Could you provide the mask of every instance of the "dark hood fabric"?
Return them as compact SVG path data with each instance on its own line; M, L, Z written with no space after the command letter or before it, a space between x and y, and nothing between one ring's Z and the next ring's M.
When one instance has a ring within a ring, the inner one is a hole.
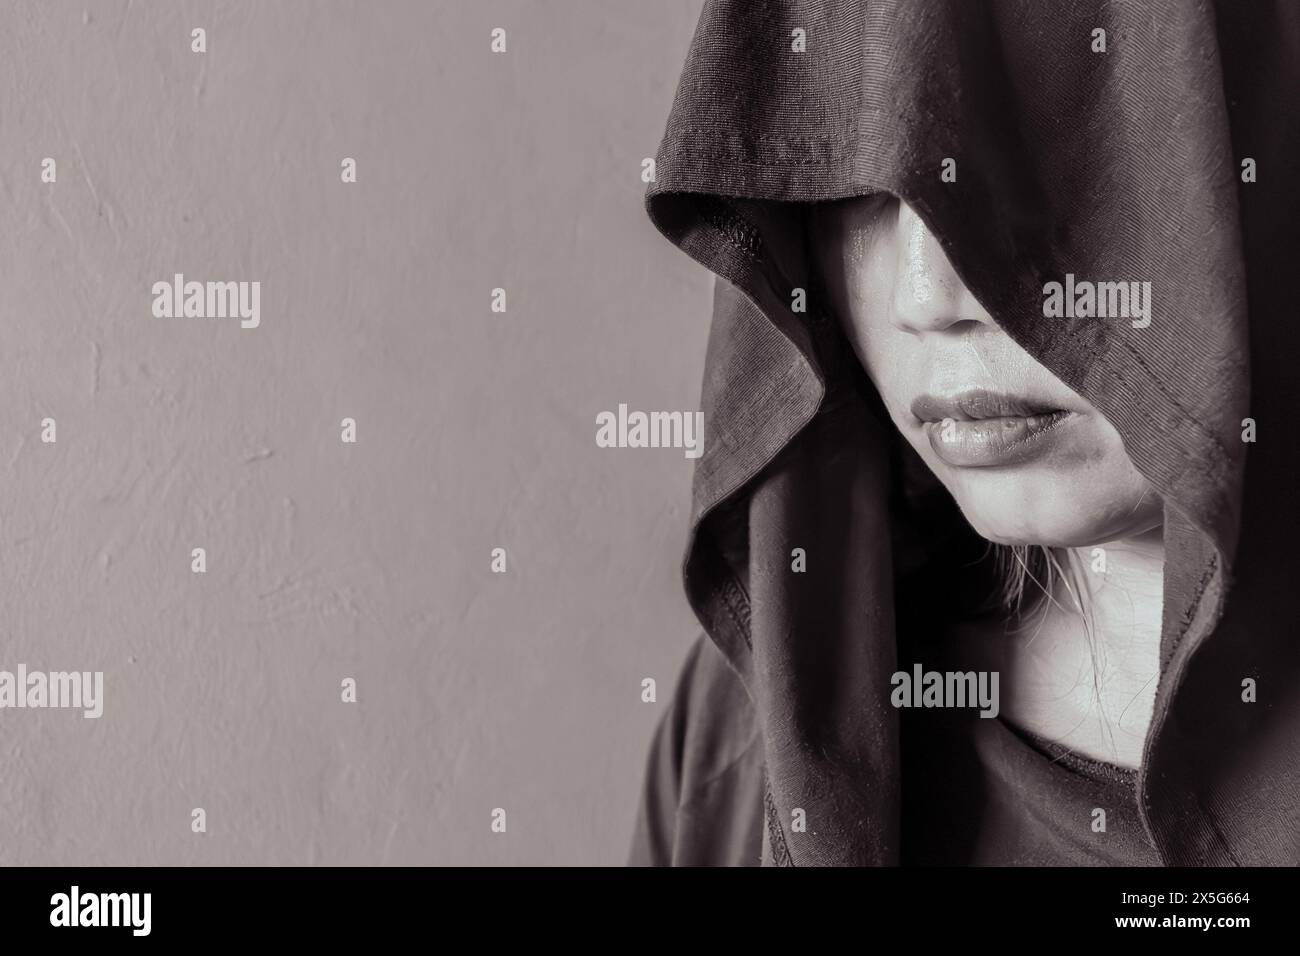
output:
M1300 263L1300 135L1300 5L1277 2L1045 2L1038 0L707 1L690 47L645 203L656 228L718 277L702 395L707 441L696 467L684 586L703 629L655 739L631 862L886 866L900 862L899 714L888 702L905 621L917 599L912 577L944 546L925 520L939 502L882 413L810 274L803 220L808 203L885 191L907 201L937 237L968 288L1015 341L1116 425L1132 460L1164 498L1166 558L1160 681L1137 786L1141 819L1163 862L1180 866L1300 863L1300 643L1293 611L1300 484L1295 423L1300 308L1290 287ZM1152 282L1153 321L1143 330L1113 319L1043 319L1043 285L1066 276ZM790 574L792 548L807 550L808 573ZM793 288L810 289L808 312L791 311ZM805 810L808 832L791 832L792 809ZM1242 702L1243 679L1257 681L1258 702ZM957 182L940 178L943 159L956 159ZM1257 182L1241 181L1243 159L1255 159ZM794 29L806 31L807 52L791 51ZM1107 52L1092 52L1095 28L1106 30ZM1244 418L1256 420L1257 442L1243 442Z

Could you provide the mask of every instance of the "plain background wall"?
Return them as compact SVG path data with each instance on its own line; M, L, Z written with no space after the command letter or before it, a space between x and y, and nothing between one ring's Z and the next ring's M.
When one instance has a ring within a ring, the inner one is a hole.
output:
M697 628L679 585L692 463L678 449L598 449L594 416L604 409L698 409L711 279L658 235L643 214L642 158L655 155L700 0L197 2L20 0L0 8L0 434L4 492L0 506L0 669L104 671L105 714L97 721L68 710L0 710L0 864L621 864L626 854L650 733ZM261 281L261 328L243 330L236 319L155 319L150 286L178 271L189 279ZM492 548L508 549L508 573L490 573ZM508 53L490 53L490 30L507 29ZM190 29L207 29L207 54L190 52ZM658 704L641 702L641 678L658 680ZM341 418L357 419L357 444L340 442ZM340 182L342 158L357 159L358 183ZM490 312L491 289L507 289L507 314ZM357 679L358 703L341 702L342 678ZM57 160L57 183L40 182L42 158ZM40 421L57 419L57 443L42 444ZM206 548L207 574L191 573L193 547ZM206 809L207 833L191 833L192 808ZM507 809L507 833L490 831L494 807Z

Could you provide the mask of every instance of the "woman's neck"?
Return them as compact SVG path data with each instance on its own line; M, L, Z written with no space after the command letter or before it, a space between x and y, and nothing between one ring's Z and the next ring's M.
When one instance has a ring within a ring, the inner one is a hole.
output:
M1163 586L1164 549L1159 527L1145 534L1070 551L1074 573L1055 583L1053 602L1025 617L1006 637L1002 657L1003 712L1011 723L1066 746L1090 758L1132 768L1140 765L1158 682Z

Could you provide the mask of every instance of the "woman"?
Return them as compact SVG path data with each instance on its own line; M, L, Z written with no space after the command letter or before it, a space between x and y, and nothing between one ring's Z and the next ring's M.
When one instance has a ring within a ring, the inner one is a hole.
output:
M1296 443L1279 433L1295 405L1295 333L1285 264L1300 261L1297 132L1282 99L1295 96L1300 19L1287 5L961 3L709 4L704 8L661 148L646 208L669 239L718 275L703 400L709 440L697 467L684 585L705 632L693 647L651 751L631 862L666 864L1294 864L1300 861L1300 710L1294 625L1281 599L1294 569Z

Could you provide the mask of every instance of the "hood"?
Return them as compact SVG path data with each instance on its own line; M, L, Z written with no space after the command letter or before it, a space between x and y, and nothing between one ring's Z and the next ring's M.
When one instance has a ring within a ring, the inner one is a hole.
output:
M803 223L808 203L886 191L908 202L938 239L967 287L1007 333L1118 428L1132 461L1164 498L1166 562L1159 684L1138 785L1142 822L1166 864L1267 864L1300 862L1300 658L1287 591L1295 572L1297 444L1289 429L1296 403L1296 307L1285 286L1300 256L1300 144L1292 106L1300 86L1300 9L1280 2L1041 3L1036 0L823 2L707 0L691 45L645 202L652 221L673 244L718 275L702 396L709 439L696 465L684 584L696 616L743 682L760 721L765 756L765 864L891 864L899 862L898 714L888 703L907 573L944 546L917 503L937 500L900 445L810 274ZM1086 318L1043 321L1043 287L1069 274L1151 280L1155 308L1150 326ZM788 574L791 550L800 547L832 574ZM821 824L792 841L787 826L795 807ZM809 289L808 311L791 311L793 289ZM941 180L944 159L957 160L958 183ZM1092 52L1093 30L1106 30L1107 53ZM1242 702L1244 679L1257 682L1258 701ZM1243 419L1256 420L1256 442L1243 441ZM1255 160L1256 181L1241 181L1245 158Z

